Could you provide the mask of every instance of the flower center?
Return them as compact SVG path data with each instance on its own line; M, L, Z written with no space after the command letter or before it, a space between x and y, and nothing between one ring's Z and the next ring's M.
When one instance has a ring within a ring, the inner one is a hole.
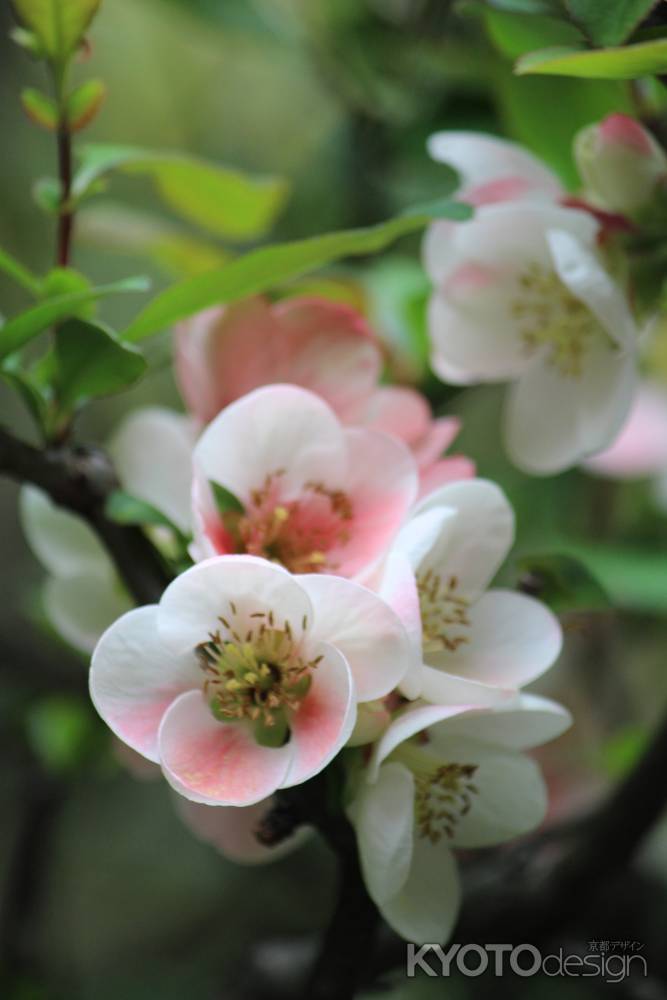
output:
M281 501L280 479L282 472L268 475L262 488L253 491L250 504L244 513L237 516L232 529L242 550L249 554L260 556L280 563L293 573L310 573L337 569L331 557L332 552L349 541L349 527L353 515L351 502L343 491L327 489L322 483L306 483L298 500Z
M414 810L416 830L419 836L427 838L433 843L437 843L442 837L453 838L458 821L468 813L472 805L472 798L479 790L472 780L479 766L472 764L440 761L418 741L428 742L428 735L422 732L416 739L405 742L391 754L391 758L401 762L412 771L415 782Z
M541 347L547 347L546 361L564 377L580 378L588 341L595 333L600 331L600 325L590 310L567 289L554 272L545 270L539 264L532 264L519 276L517 297L511 303L512 316L518 321L522 340L526 353L530 356Z
M203 690L214 717L225 722L247 720L254 724L255 739L263 745L282 746L289 737L289 713L299 708L311 685L311 674L321 660L321 655L307 661L301 656L289 622L278 624L273 613L258 612L250 616L257 624L241 635L233 622L237 608L231 603L231 615L219 619L227 634L224 638L221 630L209 633L208 639L197 646L195 651L204 675Z
M453 652L463 643L468 641L467 635L460 633L471 627L467 612L470 603L457 592L459 584L456 576L443 577L429 568L425 573L417 574L417 588L419 597L422 627L423 648L425 652L433 652L445 649Z

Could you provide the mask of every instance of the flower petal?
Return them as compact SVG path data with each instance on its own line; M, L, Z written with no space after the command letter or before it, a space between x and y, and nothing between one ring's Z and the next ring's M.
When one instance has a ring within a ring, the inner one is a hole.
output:
M43 598L46 615L57 632L74 648L88 654L92 653L105 630L134 605L116 577L83 573L66 577L56 576L47 577L43 587Z
M190 527L190 495L192 475L192 455L195 442L195 432L191 421L183 415L165 408L149 407L135 411L123 420L109 444L109 450L114 460L124 491L150 504L167 516L181 531L188 532Z
M201 683L201 674L193 655L176 655L159 641L157 628L158 606L149 606L132 610L116 621L102 636L93 655L90 673L90 691L92 700L98 712L115 734L131 747L151 760L158 763L157 734L163 715L175 698Z
M165 644L179 653L190 653L214 631L237 641L244 641L248 632L258 628L259 614L271 615L277 629L282 629L287 621L297 643L313 620L313 610L309 597L298 581L278 565L253 556L223 555L199 563L176 578L165 591L159 604L158 627Z
M194 801L211 805L249 806L269 796L281 785L289 768L294 748L292 740L280 749L260 746L254 739L251 728L243 723L223 723L214 718L200 690L191 690L179 696L171 705L163 717L158 736L159 758L166 778L176 791Z
M111 580L116 575L110 558L97 536L83 519L56 505L44 492L33 486L22 486L19 496L19 513L24 533L31 549L44 568L55 576L66 577L85 573Z
M417 494L418 482L416 463L406 446L401 442L381 432L368 429L348 429L345 433L348 450L348 468L344 488L352 503L352 519L349 525L349 542L329 552L330 561L341 575L355 576L383 555L401 525Z
M446 737L446 722L439 727L441 731L437 746L437 754L448 763L473 765L477 768L471 780L476 790L470 794L470 810L457 816L449 842L452 847L476 848L501 843L534 829L543 821L547 806L547 796L544 782L537 764L525 755L463 737L459 735Z
M476 474L476 464L468 458L462 455L452 455L438 461L420 473L419 499L423 499L440 487L452 482L475 478Z
M396 895L382 903L380 909L384 918L394 931L407 940L420 944L447 941L452 931L459 913L461 892L456 862L451 852L443 841L433 844L427 838L417 837L414 843L410 868L407 879L402 888Z
M415 575L408 559L402 551L391 551L385 562L379 590L380 597L394 610L405 627L412 650L410 667L400 682L400 691L409 699L417 698L421 690L422 678L422 628L420 607Z
M308 693L299 707L290 717L292 756L289 771L281 783L281 787L289 787L303 782L321 771L346 744L354 728L356 717L356 697L353 678L346 660L336 648L323 641L309 651L323 656L322 660L312 674L312 682Z
M484 591L495 575L510 549L514 538L514 516L511 506L501 489L492 482L480 478L445 485L418 502L415 511L416 515L442 507L456 512L456 519L449 519L443 522L442 532L420 564L422 570L432 568L435 572L456 578L460 594L472 600Z
M301 826L274 846L266 846L257 839L256 832L267 815L275 804L275 799L271 797L248 807L211 806L189 800L180 795L174 796L176 809L184 822L197 837L213 846L227 858L238 864L257 865L276 861L297 849L312 832L309 827Z
M615 343L622 347L633 347L637 340L637 329L626 298L621 289L612 279L593 252L576 239L571 233L560 230L550 230L547 236L557 274L573 295L586 304Z
M388 763L381 767L375 783L363 783L351 809L351 817L355 828L363 877L371 898L380 905L401 890L408 876L412 855L414 819L414 778L410 771L399 763Z
M195 450L195 464L207 478L225 486L246 505L253 491L263 487L268 476L281 474L281 487L287 497L299 493L305 483L314 482L333 489L341 486L345 469L345 449L343 432L332 410L321 399L306 390L287 385L273 385L255 390L229 406L215 418L201 436Z
M554 663L560 652L562 644L562 632L558 621L545 605L526 595L504 590L491 590L483 595L466 610L469 625L464 630L466 640L455 649L429 654L426 659L430 665L474 681L506 688L518 688L538 677Z
M655 475L667 469L667 393L656 384L644 383L637 394L630 413L620 433L608 449L586 460L584 466L588 472L619 479L631 479Z
M571 726L572 718L567 709L552 700L531 694L522 693L510 703L496 705L490 711L474 710L449 718L445 726L434 725L429 732L430 744L440 753L440 736L447 740L466 738L515 750L531 749L557 738Z
M415 703L397 714L376 745L368 767L368 777L370 781L376 780L379 767L394 749L407 739L416 734L446 719L460 715L468 710L470 706L462 705L455 706L449 705Z
M610 444L622 426L630 409L637 385L636 363L632 356L622 354L610 346L607 339L601 335L591 339L583 363L581 377L564 377L557 370L537 359L521 379L510 388L504 415L504 434L506 447L512 461L520 468L537 475L553 474L562 471Z
M336 647L347 661L353 676L358 701L369 701L385 696L400 682L412 665L414 653L405 628L397 615L384 600L360 584L335 576L312 574L298 577L299 582L311 599L314 611L312 634L313 639L326 641Z
M509 685L497 686L458 676L441 668L435 668L425 662L422 669L422 679L420 696L423 700L436 705L488 706L514 699L516 694Z

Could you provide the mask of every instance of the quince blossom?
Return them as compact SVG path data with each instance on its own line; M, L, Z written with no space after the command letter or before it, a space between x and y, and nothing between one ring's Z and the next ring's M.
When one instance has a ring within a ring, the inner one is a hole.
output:
M387 922L400 936L417 943L447 941L457 918L461 893L454 849L486 847L506 841L537 827L544 817L548 798L538 766L521 752L558 737L571 723L569 712L552 701L532 695L520 695L514 702L485 709L415 705L398 715L377 744L363 782L348 812L356 831L363 876L369 893Z
M294 386L270 386L256 390L226 408L205 430L195 448L194 530L195 540L193 554L198 558L238 551L275 560L293 572L333 572L345 576L355 576L382 556L415 499L418 480L415 462L405 444L381 432L363 428L343 428L331 409L319 396ZM209 482L225 489L240 502L238 509L220 510Z
M270 384L287 383L302 387L323 398L344 425L368 427L387 432L407 444L413 452L420 471L421 492L426 492L439 483L473 476L474 464L463 456L441 457L461 429L457 418L434 419L426 399L412 387L378 385L383 363L381 343L361 314L351 308L322 299L298 297L274 304L257 296L227 307L208 310L179 325L176 336L175 371L184 401L201 426L210 422L226 407L253 390Z
M489 586L512 546L514 534L514 514L503 492L490 481L478 479L443 486L420 502L394 542L378 590L403 619L415 647L414 665L400 686L406 696L440 704L486 705L512 697L516 690L538 677L553 664L560 652L563 637L557 619L542 603L527 595Z
M430 136L427 145L428 152L435 161L452 166L459 172L462 184L456 193L457 198L477 207L500 202L529 200L558 201L565 193L557 177L536 157L516 143L488 134L463 131L441 131Z
M434 286L428 314L434 371L446 382L463 385L478 382L512 381L504 417L504 438L509 455L517 466L534 474L558 473L608 445L616 436L630 409L636 386L636 327L625 296L606 271L595 246L600 227L590 213L546 204L524 202L481 207L471 222L460 224L439 222L429 228L424 245L425 263Z
M357 703L385 697L400 681L410 666L413 650L399 618L374 593L348 580L324 575L294 577L280 566L252 556L221 556L203 562L182 573L165 591L159 604L129 611L104 633L93 654L90 677L91 697L99 713L115 734L136 751L160 765L171 787L187 798L210 805L246 806L261 801L279 788L301 783L321 771L346 743L356 723Z

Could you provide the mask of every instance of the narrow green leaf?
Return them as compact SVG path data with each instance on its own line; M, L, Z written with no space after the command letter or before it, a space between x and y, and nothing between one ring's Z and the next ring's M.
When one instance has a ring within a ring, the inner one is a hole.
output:
M218 511L222 514L235 513L243 514L246 510L240 500L229 490L217 482L210 481L210 484Z
M545 554L523 556L517 562L519 577L518 583L521 588L535 595L557 613L576 610L587 611L609 610L611 606L610 600L602 586L584 562L570 555L549 553Z
M100 325L77 319L70 319L57 329L55 344L57 394L60 405L67 412L74 410L77 406L89 400L121 390L139 379L146 369L146 362L142 355L129 345L118 342L110 330Z
M667 614L667 588L665 584L665 555L629 548L587 544L567 544L568 553L584 562L599 580L615 606L646 613Z
M253 294L257 294L303 276L341 258L378 252L402 236L420 230L436 217L462 221L471 217L472 209L464 204L451 201L440 201L402 215L384 223L356 230L345 230L283 244L264 247L246 254L219 269L178 282L154 299L125 332L126 339L138 341L212 305L228 303Z
M495 46L501 54L513 60L527 52L553 46L575 46L583 41L581 34L576 28L567 22L552 17L538 16L530 17L520 14L496 10L487 10L484 21L487 33Z
M583 32L593 45L600 47L619 45L628 37L657 4L658 0L615 0L606 3L599 0L564 0L564 5L572 20Z
M44 53L54 62L61 64L73 54L99 7L101 0L13 0L16 11L24 26L36 36Z
M181 153L162 153L122 146L90 145L82 150L82 163L73 183L73 194L76 199L84 194L93 183L111 171L150 176L165 203L181 217L225 238L237 240L255 239L267 230L284 204L287 193L287 183L275 177L258 177Z
M546 49L524 55L516 62L515 71L518 75L534 74L563 75L581 78L627 80L649 75L660 75L667 72L667 38L621 47L587 51L570 48L556 48Z
M0 374L11 387L19 394L28 410L37 424L41 426L44 422L50 399L48 392L30 372L22 369L19 355L15 354L6 359L0 366Z
M86 127L96 116L107 94L107 89L103 81L95 78L86 82L74 90L67 99L66 108L68 123L72 131L78 131Z
M0 248L0 271L3 272L28 292L33 295L39 294L41 287L40 280L14 258L5 251Z
M21 103L26 114L33 122L53 132L58 126L58 110L54 101L48 96L33 88L26 88L21 93Z
M148 290L149 284L145 278L131 278L107 285L90 288L89 290L57 296L35 306L7 321L0 329L0 360L17 350L30 340L52 325L74 315L80 307L92 302L115 294L133 292L142 292Z
M122 490L115 490L108 498L105 505L105 513L108 518L120 524L129 525L154 525L168 528L181 538L182 534L169 518L152 505L141 499L131 495Z

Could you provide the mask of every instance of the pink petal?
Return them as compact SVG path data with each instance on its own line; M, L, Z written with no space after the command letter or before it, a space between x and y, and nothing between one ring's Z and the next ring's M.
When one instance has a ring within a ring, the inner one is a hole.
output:
M243 723L224 723L214 719L201 691L189 691L175 700L163 718L158 737L160 760L165 776L175 790L193 801L213 805L246 806L256 803L273 793L283 782L293 756L293 740L280 749L261 747L255 740L250 727Z
M427 467L441 457L457 436L461 429L461 420L457 417L442 417L431 421L424 435L413 448L413 453L420 469Z
M430 407L427 400L416 390L401 386L381 386L374 391L354 413L348 415L348 422L354 424L379 430L398 438L410 446L416 446L427 435L432 421Z
M667 392L646 382L642 387L636 397L630 414L617 438L610 447L586 461L583 466L588 470L604 476L621 479L629 479L655 475L667 469Z
M476 474L476 465L472 460L462 455L452 455L432 464L420 472L420 483L418 500L427 496L439 487L448 483L474 478Z
M189 650L177 655L159 640L157 624L158 606L149 606L129 611L108 628L101 638L94 652L90 672L90 694L97 711L116 735L133 749L154 762L158 762L157 734L163 715L175 699L184 692L199 686L202 678L196 660Z
M356 720L356 699L352 675L345 659L335 648L327 643L321 643L311 651L312 655L323 655L322 660L312 674L312 683L308 694L297 711L290 718L291 739L289 744L294 750L290 770L282 783L283 787L296 785L319 773L342 748L350 737Z

